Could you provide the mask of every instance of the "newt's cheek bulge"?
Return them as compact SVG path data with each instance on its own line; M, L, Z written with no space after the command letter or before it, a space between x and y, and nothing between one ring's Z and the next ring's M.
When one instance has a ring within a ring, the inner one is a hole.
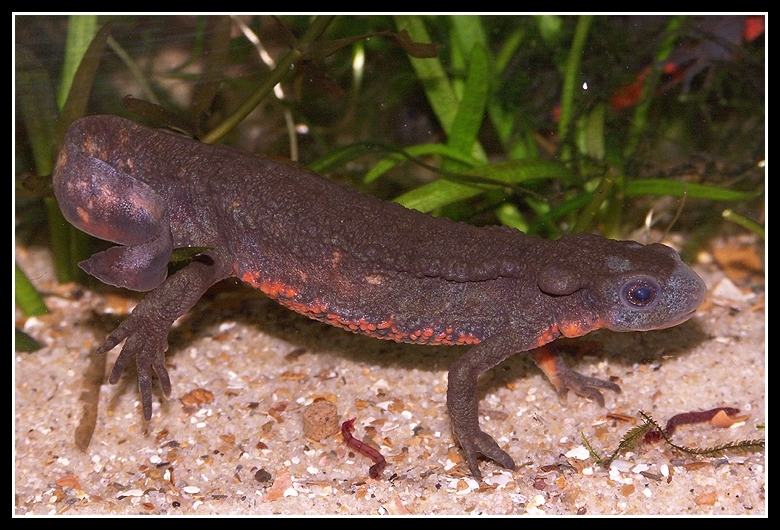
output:
M518 352L528 352L561 395L570 390L603 404L602 390L621 391L616 384L570 371L545 345L561 336L576 337L602 327L617 331L638 331L670 327L689 319L707 291L701 279L668 246L611 240L580 233L549 242L506 227L476 227L426 215L361 194L290 163L262 159L228 147L204 145L190 139L151 129L114 116L93 116L73 122L65 138L53 176L54 191L65 218L86 233L119 244L80 263L81 268L108 284L150 292L95 352L105 353L124 342L108 380L116 384L129 362L136 362L144 418L152 418L152 380L155 373L166 397L172 389L164 358L171 324L189 310L213 283L235 275L296 312L354 332L388 340L429 344L473 344L451 367L448 379L447 404L453 430L473 475L480 479L479 454L511 469L515 461L479 426L477 376ZM173 248L193 246L210 249L167 278L167 267Z

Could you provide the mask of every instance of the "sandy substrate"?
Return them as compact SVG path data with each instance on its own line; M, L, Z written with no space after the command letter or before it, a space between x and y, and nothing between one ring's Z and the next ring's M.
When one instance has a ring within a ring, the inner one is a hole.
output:
M89 354L139 299L110 289L88 290L72 285L57 286L45 251L17 249L17 260L46 295L50 315L16 322L46 347L34 353L15 353L15 514L607 514L766 515L766 472L764 452L731 452L707 458L675 453L666 444L640 445L619 457L608 470L597 465L583 445L583 435L600 454L612 452L643 411L662 424L674 414L723 406L739 408L747 419L726 430L703 424L680 427L672 441L681 445L704 447L765 437L766 368L764 295L735 291L715 264L696 266L711 291L696 318L674 329L644 333L596 333L560 344L568 364L584 374L618 381L623 393L606 395L606 407L572 395L563 403L526 355L518 355L489 372L482 381L481 424L519 464L511 473L485 460L482 485L471 478L451 434L445 400L448 366L464 349L402 345L358 336L315 322L284 309L249 287L227 282L215 287L172 331L168 359L174 389L167 402L157 391L152 422L143 422L133 372L127 373L116 387L91 383L88 368L101 375L106 367ZM341 421L355 417L356 438L377 444L389 463L378 481L367 476L371 460L346 446L339 433L317 441L305 438L302 417L307 407L318 399L333 403ZM97 419L89 447L82 451L76 443L91 431L88 418L97 404ZM109 368L118 351L108 354Z

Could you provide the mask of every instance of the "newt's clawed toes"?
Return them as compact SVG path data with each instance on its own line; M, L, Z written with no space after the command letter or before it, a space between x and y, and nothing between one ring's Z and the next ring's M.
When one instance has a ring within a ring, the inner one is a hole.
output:
M144 326L144 320L141 316L144 310L142 305L139 310L124 321L111 333L103 344L96 350L94 354L104 354L111 350L124 340L124 344L109 375L108 382L113 385L118 383L126 367L134 358L137 367L138 385L141 396L144 420L150 421L152 414L152 404L153 398L152 385L153 373L157 375L164 394L167 398L171 393L171 384L169 375L165 366L165 352L167 348L167 327L158 330L153 326Z
M532 351L532 358L537 365L545 374L556 390L561 399L565 400L569 389L578 395L595 400L602 408L605 403L600 389L610 390L619 394L621 390L618 384L593 377L585 376L567 367L563 361L558 355L551 352L549 348L545 347Z
M515 462L508 454L500 448L495 440L485 432L479 430L473 434L457 436L461 447L465 456L466 461L472 474L476 480L481 480L482 476L479 467L479 462L478 458L479 454L495 462L505 468L511 470L515 468Z
M559 384L555 387L561 399L565 399L569 389L578 395L584 397L592 399L598 403L603 408L605 404L603 395L599 389L604 389L613 391L619 394L621 390L617 384L597 378L585 376L567 368L565 372L559 374L558 380Z

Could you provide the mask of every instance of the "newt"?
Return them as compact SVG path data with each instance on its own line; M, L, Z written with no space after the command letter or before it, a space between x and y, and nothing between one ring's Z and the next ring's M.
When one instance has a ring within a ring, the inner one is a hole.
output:
M705 297L705 283L669 246L606 239L593 234L570 234L553 241L530 236L508 227L479 227L423 214L343 186L294 164L257 157L231 147L210 145L113 116L89 116L73 123L67 133L52 176L55 194L64 217L78 228L98 238L118 244L80 263L81 268L106 284L149 293L95 352L102 355L125 341L108 378L115 385L129 362L136 363L144 419L152 419L152 374L156 374L165 397L171 395L171 381L165 365L168 332L175 320L190 310L212 284L236 276L288 308L325 323L379 339L434 345L473 345L449 368L447 402L453 432L473 476L480 480L479 454L511 470L515 462L478 423L477 376L518 352L529 352L562 397L569 390L603 404L602 390L621 391L617 384L578 374L544 346L559 337L578 337L600 328L621 332L654 330L674 326L689 319ZM168 276L166 267L175 247L206 247L185 267Z

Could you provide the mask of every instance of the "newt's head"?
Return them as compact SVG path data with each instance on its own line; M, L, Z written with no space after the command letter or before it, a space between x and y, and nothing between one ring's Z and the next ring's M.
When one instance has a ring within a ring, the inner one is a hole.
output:
M662 244L643 245L632 241L620 241L604 239L594 235L578 234L561 237L559 248L567 253L563 267L555 267L553 272L544 271L539 279L540 288L550 294L564 295L582 289L586 294L583 299L594 305L599 317L599 326L615 331L645 331L672 327L688 320L703 301L707 290L704 282L689 266L682 262L679 255L674 249Z

